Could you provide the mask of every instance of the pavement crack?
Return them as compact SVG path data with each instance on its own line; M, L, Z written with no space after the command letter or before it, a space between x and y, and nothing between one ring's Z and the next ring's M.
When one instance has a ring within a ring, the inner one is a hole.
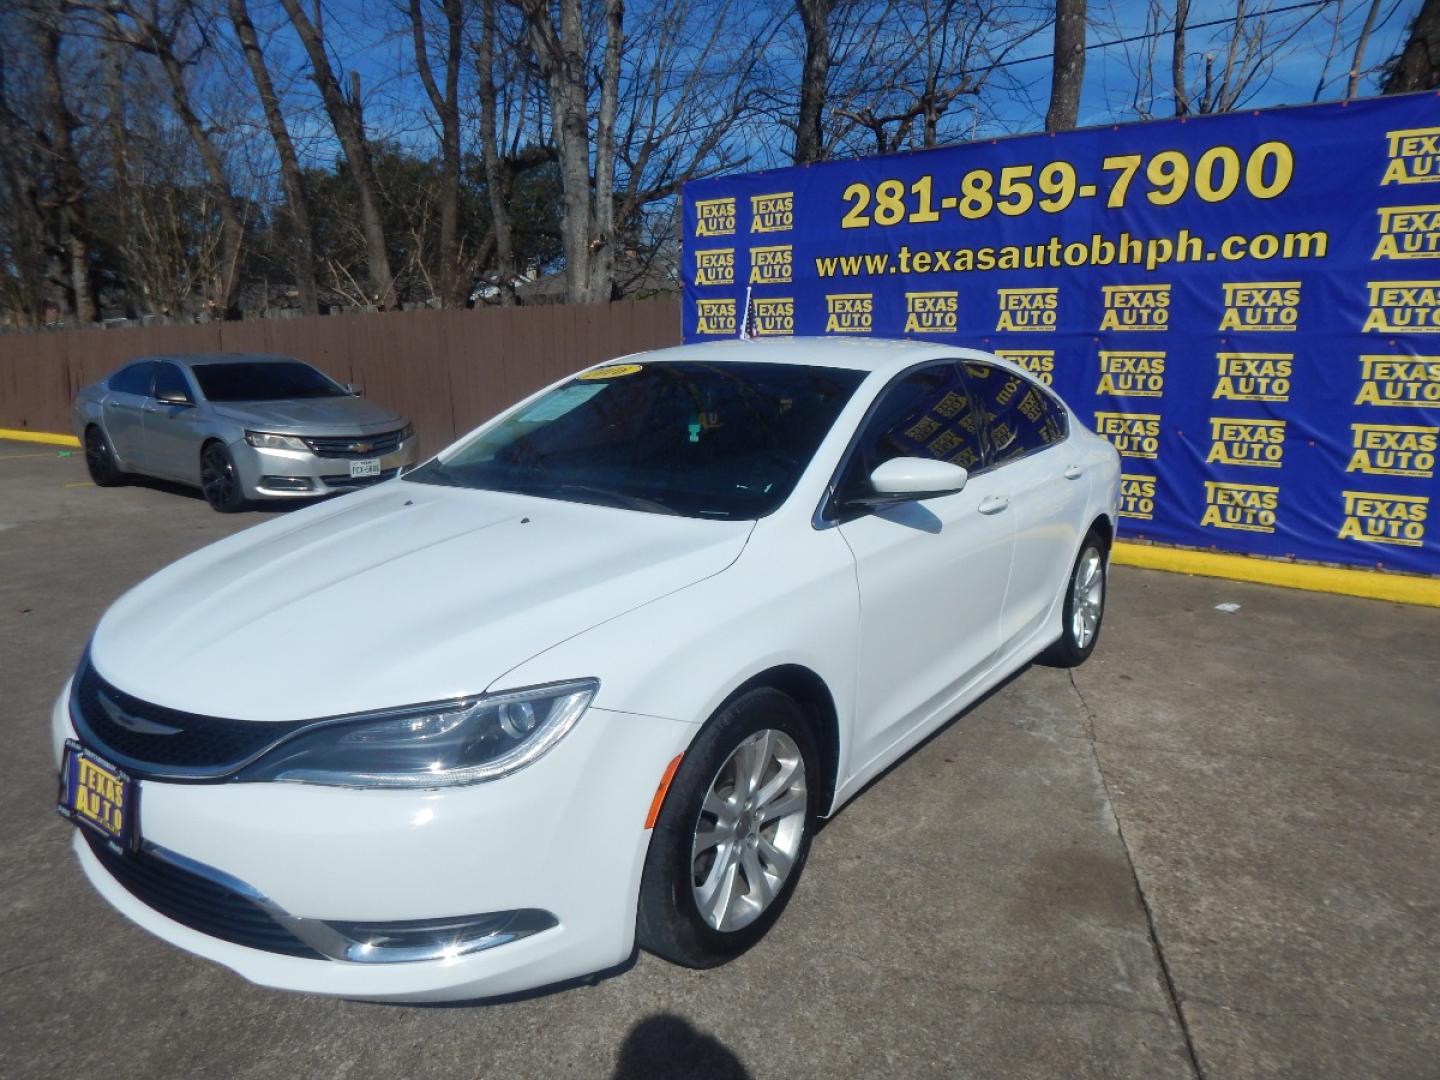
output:
M1111 787L1099 755L1095 727L1096 717L1093 709L1075 679L1075 672L1072 667L1068 672L1070 684L1083 710L1092 757L1105 797L1105 801L1116 830L1145 919L1147 932L1171 1009L1180 1031L1193 1076L1202 1080L1204 1075L1190 1030L1159 934L1149 898L1144 888L1111 793Z
M1213 758L1225 758L1236 757L1246 760L1263 761L1293 767L1311 768L1346 773L1371 773L1394 774L1440 780L1440 770L1429 768L1409 768L1385 765L1341 765L1300 757L1288 757L1248 751L1204 748L1170 747L1095 739L1092 734L1088 739L1097 746L1137 752Z

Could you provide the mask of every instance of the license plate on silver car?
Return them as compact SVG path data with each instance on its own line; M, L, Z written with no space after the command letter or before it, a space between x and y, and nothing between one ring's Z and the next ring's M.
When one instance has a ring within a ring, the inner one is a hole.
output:
M351 478L362 478L379 476L381 471L379 459L353 460L349 465L349 474Z

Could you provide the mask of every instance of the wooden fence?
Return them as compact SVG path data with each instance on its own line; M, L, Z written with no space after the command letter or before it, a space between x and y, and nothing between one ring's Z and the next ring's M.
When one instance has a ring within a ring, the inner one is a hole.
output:
M137 328L0 335L0 428L70 434L70 405L75 392L133 357L198 352L261 352L294 356L314 364L337 380L362 385L366 397L398 409L413 421L421 438L421 454L429 454L533 390L586 365L634 351L680 343L679 307L673 299L574 305L405 312Z

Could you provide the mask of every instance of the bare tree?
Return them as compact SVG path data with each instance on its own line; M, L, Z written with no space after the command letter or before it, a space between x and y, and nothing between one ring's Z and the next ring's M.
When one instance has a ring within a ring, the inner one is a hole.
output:
M29 9L30 38L39 60L42 77L44 127L40 130L52 180L49 191L49 202L58 215L58 241L64 252L66 292L70 313L81 324L94 322L97 316L90 262L89 231L87 221L87 184L77 156L74 139L78 123L67 99L61 73L62 9L58 3L40 3Z
M225 318L239 317L238 297L245 230L222 155L213 138L211 128L199 116L185 74L200 52L210 47L207 31L197 20L193 0L176 0L163 6L159 0L87 0L84 6L100 15L109 37L154 58L165 79L172 108L192 142L206 172L209 201L221 219L221 255L208 290L211 312ZM197 41L193 49L187 47L187 36Z
M290 231L286 252L293 267L300 308L305 314L317 314L318 306L312 225L298 157L280 105L280 101L262 51L256 30L245 0L228 0L229 16L256 89L278 160Z
M366 252L368 287L364 296L370 304L383 308L395 305L395 281L391 269L377 182L362 116L358 74L351 71L351 92L348 97L342 89L331 64L320 24L307 16L297 0L280 0L303 45L310 62L310 73L341 145L349 173L358 197Z
M1057 0L1055 7L1054 42L1050 102L1045 119L1045 130L1052 132L1072 129L1076 126L1085 64L1086 0Z
M1430 89L1440 86L1440 0L1425 0L1411 25L1409 35L1403 48L1390 62L1383 84L1383 93L1390 94Z
M804 56L800 78L798 115L793 156L794 163L801 164L820 159L824 150L823 117L831 55L830 50L829 22L836 0L795 0L804 31Z
M599 80L599 103L593 145L590 137L588 104L590 85L586 63L587 45L580 0L558 0L558 25L546 0L517 0L526 21L529 42L547 86L552 130L556 145L564 197L563 242L565 254L566 293L569 301L584 303L610 300L614 285L613 173L615 112L618 99L619 62L623 41L623 0L603 0L604 48ZM595 163L593 193L590 170L592 151Z
M496 45L498 34L496 0L481 0L481 26L476 59L480 111L479 132L495 248L496 281L500 303L508 307L515 303L516 266L509 204L514 175L501 152L499 127L497 118Z
M443 306L456 306L463 302L469 282L463 279L459 256L458 224L461 159L460 131L459 78L463 47L462 39L464 18L462 0L438 0L445 26L443 41L444 50L443 85L436 80L429 53L426 22L421 0L408 0L408 14L416 63L422 84L439 121L441 152L441 176L439 218L439 279L436 291Z

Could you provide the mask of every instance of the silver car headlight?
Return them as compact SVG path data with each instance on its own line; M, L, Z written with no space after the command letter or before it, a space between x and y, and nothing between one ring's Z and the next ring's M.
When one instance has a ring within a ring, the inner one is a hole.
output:
M540 758L573 728L599 689L597 679L583 679L524 690L391 710L323 723L282 741L240 773L242 781L289 781L345 787L426 789L482 782L512 774Z
M258 448L294 450L305 451L309 449L305 442L299 437L260 431L245 430L245 439L250 445Z

